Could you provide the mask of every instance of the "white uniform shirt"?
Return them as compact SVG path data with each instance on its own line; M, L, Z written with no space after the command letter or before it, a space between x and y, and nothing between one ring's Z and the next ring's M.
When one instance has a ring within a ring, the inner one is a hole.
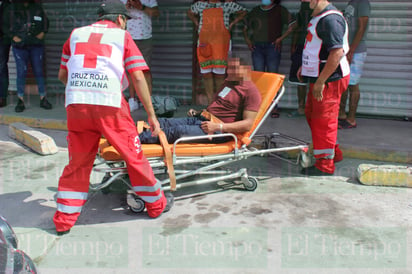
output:
M308 27L308 31L311 35L311 40L306 39L305 47L303 51L302 62L302 75L310 77L318 77L320 73L320 63L326 63L327 60L320 60L319 54L321 50L323 41L319 37L316 30L318 24L321 19L326 16L330 14L337 14L343 17L343 15L338 11L334 10L330 10L325 12L318 16L313 17L309 23ZM346 57L344 55L340 62L343 77L349 75L350 71L349 64ZM346 25L343 43L344 41L343 48L345 55L349 52L348 33L348 27L346 23Z
M64 43L60 68L67 70L68 74L66 89L66 107L71 104L89 104L115 107L119 108L121 106L122 92L128 85L125 69L130 73L136 70L149 70L140 51L136 46L129 33L119 28L113 23L109 21L100 21L91 25L75 29L71 34L69 39Z

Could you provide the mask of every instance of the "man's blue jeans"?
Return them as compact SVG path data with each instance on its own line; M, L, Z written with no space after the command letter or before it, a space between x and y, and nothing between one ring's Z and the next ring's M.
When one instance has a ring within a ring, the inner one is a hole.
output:
M10 48L10 43L1 38L0 37L0 98L7 98L8 93L9 81L9 77L8 64Z
M45 96L45 82L43 72L43 64L44 50L44 46L25 46L24 48L20 48L13 46L13 52L15 59L17 71L17 94L20 98L24 96L25 85L29 61L31 62L33 73L35 77L38 88L39 94L41 96Z
M168 142L171 143L182 137L191 136L201 136L206 134L201 128L202 119L197 117L188 117L186 118L159 118L158 120L160 124L161 129L165 132ZM159 137L153 137L151 131L147 130L139 134L139 138L142 144L152 144L159 143Z
M277 73L279 69L280 62L281 56L281 50L276 49L275 45L270 42L262 43L254 43L255 48L252 52L253 67L255 71L263 71Z

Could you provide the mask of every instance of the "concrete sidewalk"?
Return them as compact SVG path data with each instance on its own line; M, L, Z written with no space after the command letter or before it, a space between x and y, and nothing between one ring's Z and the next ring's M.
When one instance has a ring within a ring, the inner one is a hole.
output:
M411 143L412 129L412 123L407 121L383 119L372 119L360 118L356 120L359 127L352 129L339 130L338 136L341 147L345 157L372 160L412 164L412 147ZM31 127L62 130L66 130L66 114L64 104L64 95L58 95L50 96L49 100L53 105L53 110L44 110L39 107L38 96L33 96L26 98L26 111L17 114L14 110L16 99L12 96L8 99L9 105L0 109L0 124L10 124L16 122L21 122ZM304 117L290 118L286 115L289 111L285 110L281 113L280 118L269 118L268 117L258 134L269 134L275 132L279 132L309 142L311 141L311 136L309 128ZM135 120L145 119L146 116L144 110L140 109L131 114ZM183 117L191 106L184 105L180 107L175 117Z

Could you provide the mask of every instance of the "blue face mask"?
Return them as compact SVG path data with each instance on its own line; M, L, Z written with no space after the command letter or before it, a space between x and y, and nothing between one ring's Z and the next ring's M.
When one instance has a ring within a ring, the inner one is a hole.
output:
M262 0L262 5L271 5L272 3L272 1L270 0Z

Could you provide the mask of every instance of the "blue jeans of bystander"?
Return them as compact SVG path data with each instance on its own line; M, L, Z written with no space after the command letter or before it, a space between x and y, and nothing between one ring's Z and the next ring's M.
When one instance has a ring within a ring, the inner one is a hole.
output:
M33 73L35 77L38 88L39 94L41 96L45 96L45 83L43 69L44 46L27 46L23 48L20 48L13 46L13 53L15 58L17 71L17 94L20 98L24 96L25 85L27 73L28 65L29 61L31 62Z
M276 49L275 45L270 42L264 43L255 43L255 48L252 54L253 66L255 71L263 71L277 73L279 69L280 62L281 56L281 50Z

